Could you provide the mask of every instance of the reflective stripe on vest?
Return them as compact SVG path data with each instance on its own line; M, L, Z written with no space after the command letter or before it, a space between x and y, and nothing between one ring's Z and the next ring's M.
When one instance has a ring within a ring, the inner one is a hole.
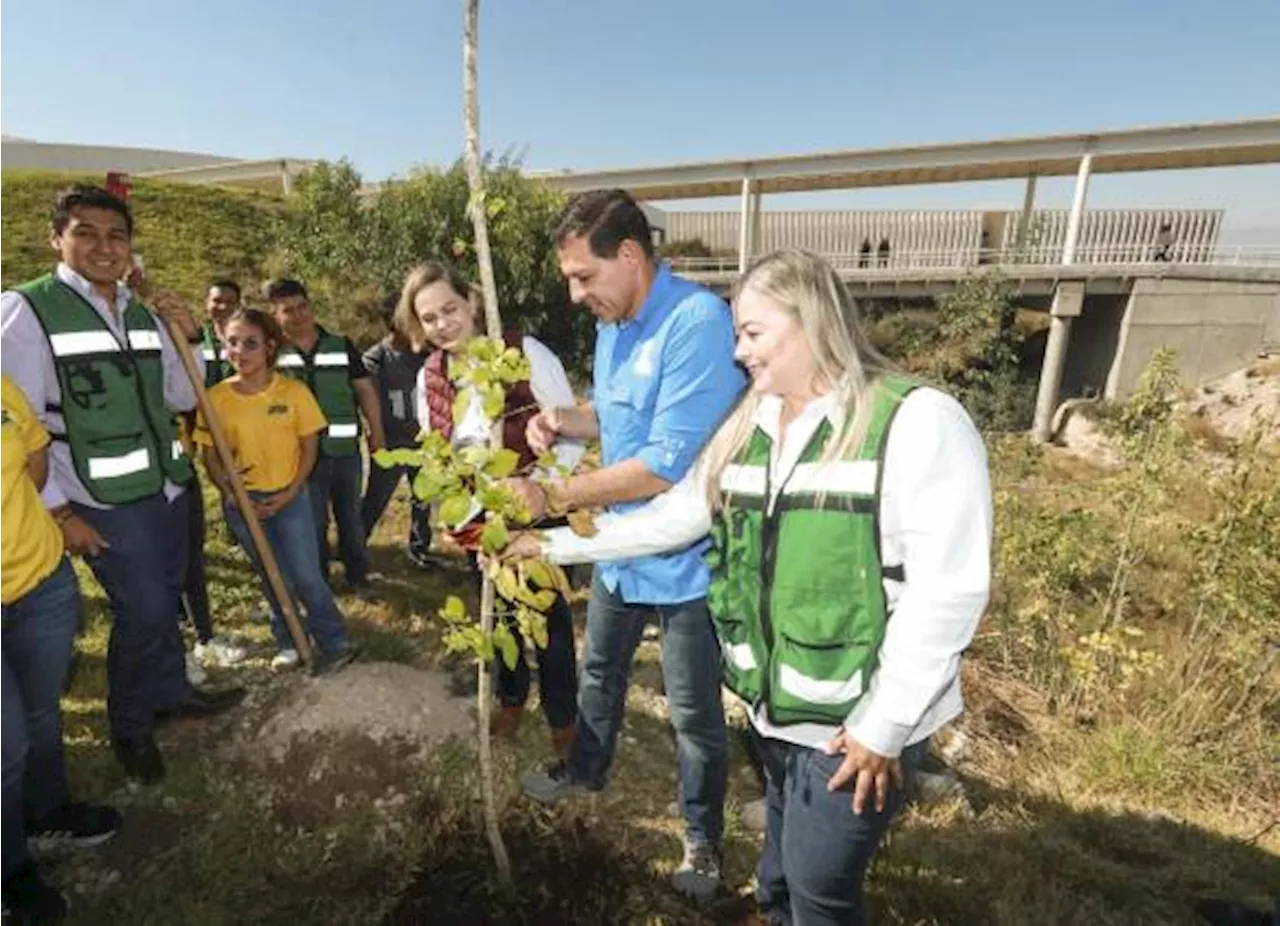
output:
M720 481L725 503L713 521L709 561L713 576L706 600L722 651L725 684L780 726L798 723L841 724L863 695L875 670L891 607L888 588L901 586L902 567L882 563L878 528L879 478L888 431L898 407L916 383L901 377L887 375L874 386L870 421L859 445L843 458L823 462L822 455L839 436L825 420L813 435L790 472L770 472L774 449L769 435L758 427L722 472Z
M121 349L118 341L109 331L84 331L52 334L49 338L51 349L55 357L64 357L89 354L117 352Z
M151 458L148 449L144 447L123 455L112 457L101 456L88 458L89 474L92 479L110 479L130 475L147 470L151 465Z
M349 424L340 424L330 425L327 429L327 435L332 438L356 438L359 434L359 426L353 423Z
M349 367L349 357L345 352L337 352L317 353L314 357L314 365L318 367Z

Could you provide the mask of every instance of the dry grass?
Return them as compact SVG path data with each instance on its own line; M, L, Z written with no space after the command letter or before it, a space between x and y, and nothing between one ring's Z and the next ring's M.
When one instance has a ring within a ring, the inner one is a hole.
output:
M654 642L642 644L611 786L602 793L550 812L517 795L518 774L549 755L546 728L534 710L515 739L497 748L499 794L520 895L507 898L494 887L479 821L472 744L455 742L423 764L360 739L304 744L274 771L244 760L238 746L275 708L298 676L273 676L266 668L270 633L244 617L257 598L241 556L218 539L209 547L217 621L260 647L255 661L228 674L252 687L252 699L235 719L168 729L162 737L171 775L161 788L142 790L126 785L107 748L103 714L105 625L100 591L92 589L89 625L66 706L72 775L80 796L122 803L129 820L117 841L55 862L53 878L73 891L73 924L387 923L732 924L746 910L760 838L741 829L736 809L759 793L739 736L734 739L725 897L705 910L687 905L665 885L679 852L679 821L670 811L675 795L675 760ZM889 924L1187 924L1196 896L1221 895L1261 904L1280 881L1277 778L1261 762L1276 749L1264 726L1232 735L1240 756L1187 738L1183 727L1162 728L1120 696L1085 710L1065 710L1046 689L1001 668L993 624L986 625L966 669L968 748L955 766L967 789L965 800L908 810L873 867L868 883L877 922ZM473 685L473 672L441 656L428 616L446 594L471 589L466 572L412 570L400 554L406 513L399 499L373 539L381 601L341 598L367 656L453 670L461 690ZM1117 505L1098 489L1098 472L1016 449L996 455L1009 487L1050 508ZM317 750L342 757L347 775L312 781ZM1143 572L1141 594L1159 602L1162 577ZM1179 634L1164 641L1174 659Z

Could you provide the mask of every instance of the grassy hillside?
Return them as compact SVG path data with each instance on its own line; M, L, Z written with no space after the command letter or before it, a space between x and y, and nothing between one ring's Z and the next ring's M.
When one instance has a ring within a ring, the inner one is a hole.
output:
M263 265L275 245L277 221L282 207L280 198L263 193L196 185L135 181L132 199L136 229L135 250L142 255L151 278L160 286L175 290L190 298L202 298L209 279L229 276L247 286L263 278ZM82 176L56 173L4 171L0 176L3 217L0 229L3 286L8 287L47 272L55 258L49 244L49 212L56 191L75 181L103 183L102 175Z

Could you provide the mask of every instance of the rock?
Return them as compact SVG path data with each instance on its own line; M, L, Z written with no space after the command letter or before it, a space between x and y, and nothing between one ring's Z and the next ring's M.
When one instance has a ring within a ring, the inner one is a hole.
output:
M957 777L949 771L936 772L916 771L912 777L912 786L919 802L923 804L938 803L949 800L966 798L963 786Z
M744 827L754 832L761 833L765 832L767 825L767 802L765 797L743 804L740 813L740 818Z

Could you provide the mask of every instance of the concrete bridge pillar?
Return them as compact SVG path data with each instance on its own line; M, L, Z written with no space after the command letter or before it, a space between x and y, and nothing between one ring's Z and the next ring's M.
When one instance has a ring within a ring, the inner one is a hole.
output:
M1060 283L1056 289L1051 310L1051 324L1038 389L1033 429L1036 440L1044 441L1048 439L1053 414L1057 401L1069 340L1071 319L1080 315L1083 298L1084 283ZM1072 205L1065 237L1061 261L1063 265L1073 265L1081 230L1091 171L1092 155L1088 153L1082 157L1078 170Z

